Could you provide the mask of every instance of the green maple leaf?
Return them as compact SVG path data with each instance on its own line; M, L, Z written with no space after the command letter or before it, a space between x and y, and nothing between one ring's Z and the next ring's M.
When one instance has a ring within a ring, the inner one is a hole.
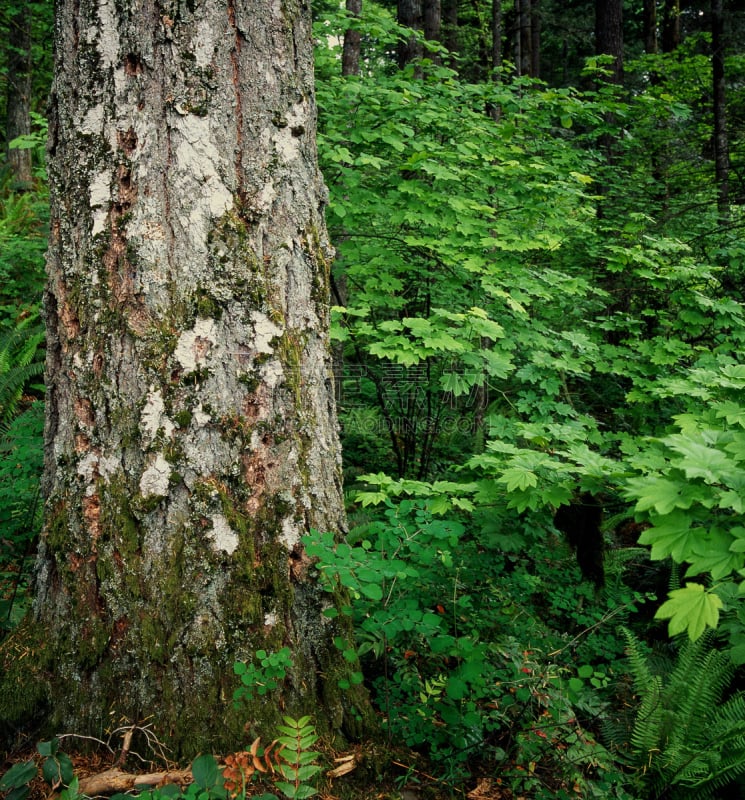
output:
M529 488L537 486L538 479L534 472L524 467L517 466L506 469L503 473L496 481L506 484L508 493L518 490L524 491Z
M670 556L678 563L685 561L694 550L697 539L701 534L700 530L691 528L692 517L682 511L677 509L661 518L654 519L654 526L644 531L639 539L639 543L652 545L650 557L654 560L660 560Z
M628 485L638 498L636 505L636 511L640 512L653 508L660 515L668 514L678 507L685 508L690 508L694 499L690 492L686 492L687 486L681 481L673 481L665 477L649 477L630 479Z
M683 470L689 479L700 477L707 483L711 484L719 482L723 476L730 472L733 465L723 452L683 434L674 434L660 440L684 457L673 463Z
M690 640L695 641L702 635L707 626L716 629L719 618L719 611L724 603L715 593L706 591L703 585L696 583L688 583L685 588L678 589L669 593L669 599L660 607L655 615L655 619L669 619L668 630L671 637L687 630Z

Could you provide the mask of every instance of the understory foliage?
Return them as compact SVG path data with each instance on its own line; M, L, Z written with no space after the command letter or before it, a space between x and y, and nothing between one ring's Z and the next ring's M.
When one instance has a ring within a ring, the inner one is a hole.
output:
M458 789L486 776L507 796L539 798L697 798L733 796L745 773L742 680L745 653L745 339L743 210L734 200L723 222L710 150L712 120L699 86L711 69L699 36L672 54L648 55L626 65L627 87L605 84L602 59L590 62L579 90L501 74L473 84L437 53L399 70L393 57L403 32L385 9L365 1L360 75L340 77L339 50L348 19L334 6L316 22L320 160L330 193L328 225L338 255L333 266L333 340L350 532L310 532L304 544L328 590L349 598L341 612L354 620L356 639L335 641L351 664L363 664L340 687L367 682L390 746L406 746L412 765ZM0 440L0 625L13 626L24 610L24 582L38 519L42 394L37 382L44 344L36 313L24 305L41 284L42 185L37 194L17 196L6 186L0 213ZM316 768L310 720L285 720L281 788L287 797L310 796ZM236 697L271 697L292 663L287 647L236 666ZM231 761L233 794L245 793L246 779L279 763L256 743ZM745 64L729 63L735 119ZM209 795L218 780L205 760L199 786ZM732 135L732 164L742 165L741 135Z
M624 630L635 690L640 700L629 732L610 721L607 727L608 737L621 742L621 757L636 770L635 777L643 797L654 798L672 796L704 800L745 772L745 694L738 692L725 699L734 675L734 667L726 654L713 647L710 634L682 646L674 665L664 664L664 671L654 667L641 642L628 630Z

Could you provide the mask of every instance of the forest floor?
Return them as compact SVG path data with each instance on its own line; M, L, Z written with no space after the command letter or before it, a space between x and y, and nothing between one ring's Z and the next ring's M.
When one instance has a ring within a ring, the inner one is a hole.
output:
M449 785L429 774L418 755L405 750L394 753L382 750L380 744L369 742L344 753L324 753L328 768L317 783L317 799L322 800L452 800L457 797L466 800L527 800L500 785L499 778L475 778L466 786ZM144 790L174 784L182 790L173 794L173 799L207 800L205 795L197 796L186 792L192 779L189 769L182 769L170 762L147 762L131 755L124 758L102 747L86 752L67 752L79 783L79 794L64 800L79 800L84 797L105 798L124 792L133 796ZM29 784L30 792L26 800L58 800L62 787L53 787L43 779L40 768L37 776ZM27 746L6 755L0 768L0 779L14 765L34 759L40 767L42 760L34 746ZM272 793L279 798L284 797L268 778L249 783L244 800L262 797ZM340 765L353 765L344 775L328 777ZM0 793L0 797L7 797L9 793Z

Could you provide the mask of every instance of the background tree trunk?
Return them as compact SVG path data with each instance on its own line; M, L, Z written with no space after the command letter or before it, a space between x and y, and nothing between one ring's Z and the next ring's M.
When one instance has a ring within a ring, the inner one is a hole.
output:
M349 28L345 31L344 38L342 56L342 76L360 75L360 58L361 36L360 30ZM362 10L362 0L346 0L346 9L349 15L355 17L360 17Z
M596 0L595 11L596 55L612 55L614 59L610 67L611 71L610 82L619 85L623 84L623 0Z
M658 52L657 39L657 4L656 0L644 0L643 5L643 27L644 49L647 54L653 54Z
M99 734L109 723L150 717L178 756L233 747L255 734L270 735L280 712L310 712L321 730L354 729L366 709L364 697L338 689L338 678L349 670L331 639L349 630L321 615L329 600L320 590L300 539L310 528L338 531L345 526L327 336L329 251L322 213L326 193L316 163L310 7L259 0L158 5L145 0L88 4L65 0L58 7L55 78L50 119L51 232L46 303L48 346L46 521L40 545L34 622L42 638L56 728ZM275 693L234 710L234 660L250 660L259 648L275 651L290 646L294 665Z
M491 9L491 30L492 34L491 65L493 70L495 70L495 76L499 76L497 71L502 67L502 5L501 0L492 0Z
M442 5L443 29L443 43L451 54L458 54L460 50L459 11L459 5L458 0L446 0Z
M531 51L530 76L536 78L540 78L541 35L541 27L540 0L532 0L531 7Z
M713 99L715 171L717 190L717 204L720 221L725 225L729 219L729 182L730 162L726 115L725 61L723 5L722 0L711 0L712 60L713 86Z
M441 19L442 15L441 4L441 0L422 0L422 20L424 36L427 40L440 42L441 38ZM440 63L441 59L438 53L429 53L428 57L436 63Z
M30 109L32 80L31 36L31 18L30 9L27 2L21 2L14 7L14 13L10 14L7 48L7 80L6 103L7 117L6 130L6 148L7 158L15 179L20 185L29 184L32 180L32 151L28 149L9 149L7 145L16 138L31 133Z
M663 6L661 38L662 52L673 52L680 44L681 39L680 18L680 0L664 0Z
M422 30L423 23L422 18L422 0L398 0L397 9L397 19L400 24L416 30ZM412 37L407 40L400 42L398 46L398 62L400 69L417 58L421 57L421 47L415 38Z
M516 55L515 60L516 64L517 74L521 76L528 76L531 74L532 60L532 47L533 43L532 30L532 0L517 0L515 5L517 24L518 28L516 38Z

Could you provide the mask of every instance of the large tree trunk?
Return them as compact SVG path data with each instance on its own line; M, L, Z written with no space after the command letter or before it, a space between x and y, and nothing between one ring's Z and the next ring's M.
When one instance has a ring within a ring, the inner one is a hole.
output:
M18 137L29 134L31 130L30 109L32 77L31 42L31 20L30 9L27 2L20 2L9 16L9 26L7 46L7 80L6 103L7 118L6 131L6 145ZM6 147L7 158L15 179L21 185L29 184L32 179L32 161L30 149L11 149Z
M345 527L327 335L328 248L323 217L325 190L317 168L309 6L270 0L211 0L197 5L151 0L87 3L65 0L59 4L49 150L52 216L46 301L48 344L46 520L40 546L34 616L58 729L97 734L111 722L150 718L178 756L232 747L255 733L270 737L280 711L311 713L320 730L337 731L365 714L364 698L338 689L338 678L349 670L332 639L349 631L321 614L330 601L320 590L300 538L312 528L337 531ZM259 648L275 652L286 645L292 650L293 666L274 694L235 710L233 661L250 660Z

